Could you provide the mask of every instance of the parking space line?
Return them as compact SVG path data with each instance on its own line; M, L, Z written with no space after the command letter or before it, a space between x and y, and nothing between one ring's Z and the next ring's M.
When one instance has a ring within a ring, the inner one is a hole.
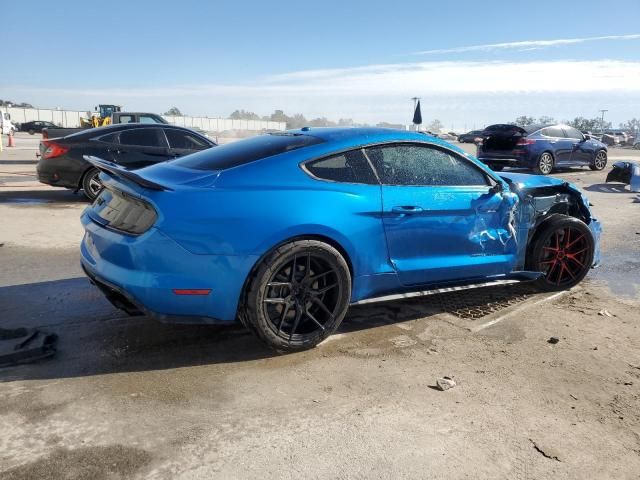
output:
M561 296L566 294L569 290L565 291L558 292L532 303L527 303L501 316L483 324L478 326L471 329L472 332L475 333L494 325L502 321L511 317L516 314L521 312L526 309L555 299Z

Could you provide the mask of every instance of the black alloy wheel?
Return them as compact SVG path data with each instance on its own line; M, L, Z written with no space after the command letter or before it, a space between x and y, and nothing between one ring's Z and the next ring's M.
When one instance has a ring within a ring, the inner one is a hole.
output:
M84 175L82 181L82 187L84 195L91 201L95 200L95 199L103 189L103 185L99 178L99 170L95 168L90 168Z
M246 297L240 316L243 323L271 347L280 351L294 351L312 348L334 332L344 317L348 308L351 290L351 281L348 266L340 253L330 245L314 240L300 240L279 247L266 257L250 280Z

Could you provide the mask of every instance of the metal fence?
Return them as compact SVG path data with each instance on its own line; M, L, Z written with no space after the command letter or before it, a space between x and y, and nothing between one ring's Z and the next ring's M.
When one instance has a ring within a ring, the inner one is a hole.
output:
M283 122L277 122L257 120L234 120L226 118L218 118L183 116L167 116L162 116L170 123L191 128L198 128L208 132L221 132L233 130L248 131L279 130L285 130L287 125ZM52 122L64 128L73 128L80 127L80 118L89 119L91 112L84 111L59 110L13 107L2 107L0 110L8 112L13 123L22 123L39 120Z

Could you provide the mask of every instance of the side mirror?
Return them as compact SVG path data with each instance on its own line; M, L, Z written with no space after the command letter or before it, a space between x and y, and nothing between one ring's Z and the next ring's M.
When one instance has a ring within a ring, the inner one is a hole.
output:
M588 134L583 134L583 141L586 141L591 139L591 136Z
M491 192L495 194L499 193L503 191L503 187L501 183L500 182L496 182L490 189Z

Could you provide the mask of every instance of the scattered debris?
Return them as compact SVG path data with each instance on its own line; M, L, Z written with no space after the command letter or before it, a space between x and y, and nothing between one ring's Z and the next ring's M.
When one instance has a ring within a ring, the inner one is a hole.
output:
M444 391L452 388L456 386L456 382L455 381L452 377L445 376L437 379L436 383L438 387L441 391Z
M551 344L556 344L560 341L558 337L555 337L553 336L549 338L547 342Z
M626 386L630 386L633 385L633 382L631 381L626 381L628 382L624 382L625 387Z
M575 399L573 400L578 400L578 398L572 394L569 394L571 398Z
M598 346L595 346L591 349L595 351L598 350Z
M33 362L56 354L57 335L34 329L19 328L13 329L4 329L0 328L0 368L4 367Z
M561 460L558 453L554 450L550 448L544 447L544 448L537 444L533 439L529 439L533 446L535 450L542 454L546 458L560 462Z
M604 309L598 312L598 315L602 316L611 317L615 317L615 315L611 314L608 310Z

